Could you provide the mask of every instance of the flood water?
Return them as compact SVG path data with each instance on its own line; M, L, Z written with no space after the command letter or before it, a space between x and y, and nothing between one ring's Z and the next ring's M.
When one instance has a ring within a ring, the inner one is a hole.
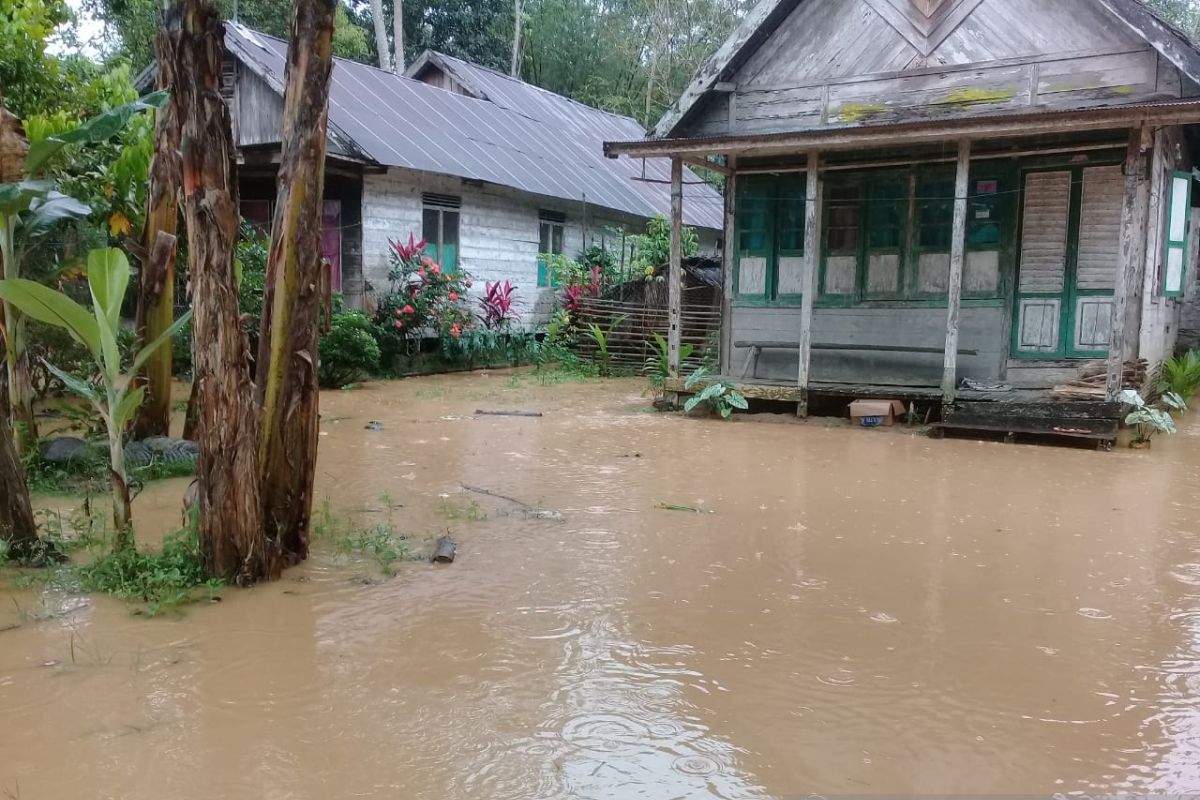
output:
M1200 422L1147 451L1098 452L923 438L901 430L856 430L815 420L806 424L688 419L649 413L637 381L549 385L496 373L417 379L324 396L318 498L369 525L390 513L418 545L450 529L462 545L454 565L402 564L392 579L321 544L312 561L273 585L224 593L222 603L190 607L182 616L148 619L107 598L65 598L49 590L0 588L1 629L0 672L0 795L21 798L228 798L779 798L812 794L1196 792L1200 781ZM154 485L134 506L141 536L150 538L177 523L184 481ZM532 519L507 500L461 491L465 483L561 512ZM473 417L477 408L540 410L543 418ZM710 514L658 509L658 503L697 507Z

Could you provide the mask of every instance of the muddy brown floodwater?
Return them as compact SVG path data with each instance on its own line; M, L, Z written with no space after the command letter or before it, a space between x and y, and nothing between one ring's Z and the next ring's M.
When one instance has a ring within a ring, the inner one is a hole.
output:
M822 794L1154 792L1200 791L1200 423L1146 452L1096 452L921 438L902 431L864 431L822 424L725 423L650 414L635 381L547 385L495 373L412 380L324 396L318 496L367 525L389 513L419 543L451 528L462 545L453 567L405 564L386 581L370 563L348 562L327 544L278 584L225 593L222 604L191 607L180 617L148 619L109 599L64 597L47 590L0 588L0 635L0 797L40 798L426 798L430 800L546 798L764 798ZM183 481L153 486L134 508L143 538L154 538L177 521ZM461 484L480 486L562 514L533 520L502 499L461 493ZM471 417L479 407L541 409L541 418ZM713 514L658 510L659 502L699 507Z

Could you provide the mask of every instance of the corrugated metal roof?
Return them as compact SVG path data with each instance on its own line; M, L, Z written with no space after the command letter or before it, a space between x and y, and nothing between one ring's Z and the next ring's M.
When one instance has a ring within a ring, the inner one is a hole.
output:
M605 139L637 139L645 134L636 121L591 108L492 71L454 59L456 68L469 71L489 99L467 97L350 60L335 59L328 116L333 134L348 137L366 157L382 165L438 173L497 184L548 197L586 203L642 217L670 213L669 162L660 158L645 161L645 177L665 183L640 183L644 163L639 159L607 159L602 152ZM226 24L226 43L231 52L280 92L284 83L287 43L235 24ZM685 221L692 226L721 229L724 202L708 184L685 185ZM685 181L700 181L688 170Z

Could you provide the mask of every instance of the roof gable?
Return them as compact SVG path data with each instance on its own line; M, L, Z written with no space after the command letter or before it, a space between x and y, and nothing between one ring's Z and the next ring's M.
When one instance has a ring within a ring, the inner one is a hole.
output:
M330 90L329 123L331 133L375 163L487 182L542 196L578 202L644 218L670 212L669 162L662 160L605 159L602 141L642 136L641 126L631 128L628 120L559 97L556 102L537 96L541 104L518 103L532 94L509 89L513 97L504 104L495 100L504 84L485 85L486 99L455 93L364 64L335 58ZM231 53L282 96L288 43L232 24L226 26L226 45ZM718 230L723 222L722 198L716 191L693 177L687 187L687 224ZM478 68L470 77L476 81L489 71Z
M710 60L655 128L657 137L775 132L1015 111L1057 110L1175 99L1200 90L1200 51L1136 0L820 0L763 0Z

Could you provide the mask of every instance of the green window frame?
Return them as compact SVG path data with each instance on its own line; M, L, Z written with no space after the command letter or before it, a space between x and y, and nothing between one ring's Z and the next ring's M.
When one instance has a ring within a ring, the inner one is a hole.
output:
M865 170L831 175L825 182L822 257L820 266L818 303L826 306L849 305L874 301L944 302L947 296L945 282L935 283L939 271L948 270L952 241L955 181L952 170L944 166L918 166L901 170ZM984 269L994 266L994 284L977 289L964 286L964 299L1002 302L1005 295L1005 267L1011 262L1016 216L1005 189L1012 180L1011 171L995 164L979 163L971 173L968 205L966 256L982 251L995 252L993 265L984 260ZM853 288L848 285L851 270L847 258L855 258Z
M422 235L426 242L426 255L433 259L447 273L457 273L458 263L461 213L457 205L438 203L430 203L427 199L422 210Z
M806 176L802 173L739 175L736 188L734 290L735 298L739 303L785 305L796 304L800 301L798 265L796 260L804 258L806 203Z
M555 279L551 265L551 261L554 256L564 254L565 230L565 215L549 212L541 212L539 220L539 251L537 265L537 286L555 288L559 287L559 282Z
M1182 297L1185 291L1189 254L1189 240L1191 221L1192 177L1188 172L1172 171L1169 176L1170 182L1169 201L1167 205L1165 245L1163 268L1162 292L1165 297Z

